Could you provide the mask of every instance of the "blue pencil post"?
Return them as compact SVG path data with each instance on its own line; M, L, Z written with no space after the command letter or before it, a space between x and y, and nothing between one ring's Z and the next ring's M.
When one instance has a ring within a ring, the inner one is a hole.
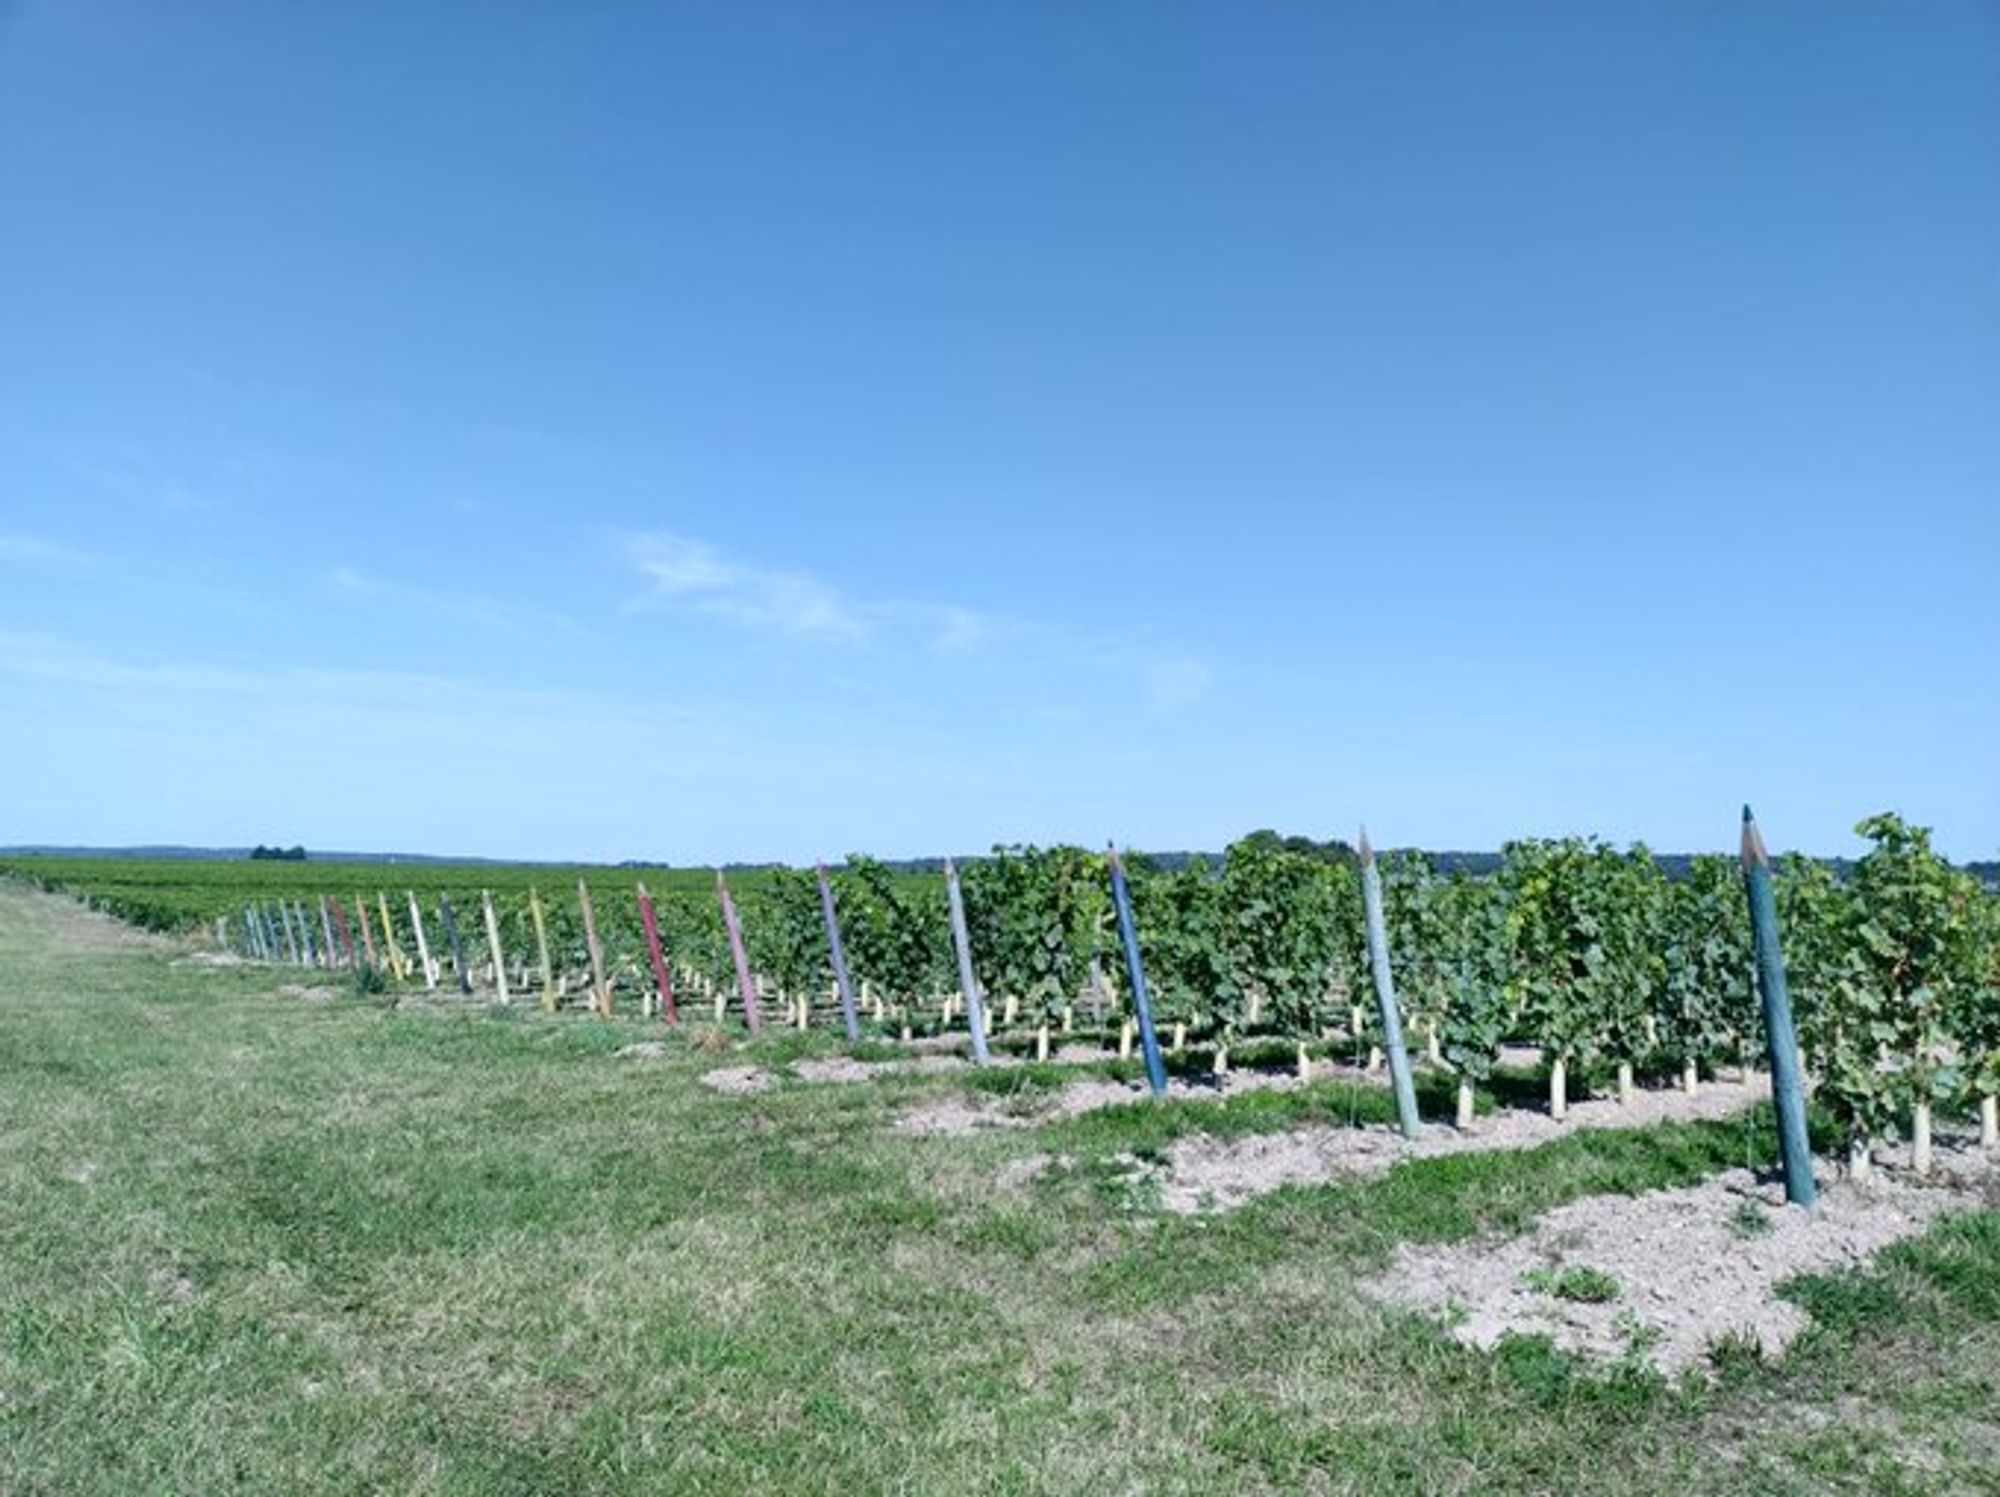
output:
M818 893L843 1022L848 1040L853 1043L860 1039L860 1028L840 931L833 892L824 865L815 865Z
M1150 998L1125 873L1115 846L1108 853L1112 891L1124 950L1150 1090L1156 1098L1166 1096L1167 1079L1150 1008Z
M1358 852L1362 876L1367 941L1400 1128L1405 1138L1414 1139L1422 1133L1389 958L1381 880L1365 828L1361 829Z
M1788 1201L1810 1210L1817 1202L1807 1127L1802 1074L1790 1002L1768 856L1748 804L1743 809L1741 853L1754 942L1757 977L1771 1063L1774 1103L1778 1118L1780 1151Z
M944 868L948 897L950 921L969 1027L975 1064L983 1066L990 1062L985 1030L984 1007L972 961L968 929L959 879L953 862L947 857Z

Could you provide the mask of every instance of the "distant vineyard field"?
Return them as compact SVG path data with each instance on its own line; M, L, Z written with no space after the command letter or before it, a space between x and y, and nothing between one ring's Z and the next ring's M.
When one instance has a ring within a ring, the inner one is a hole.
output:
M487 889L498 895L572 888L580 878L607 888L629 888L640 879L659 892L712 890L715 870L678 867L477 863L318 861L21 855L0 860L0 871L48 889L69 893L110 915L149 930L175 933L196 929L260 899L314 900L323 895L414 891L425 900L441 892L457 895ZM764 877L759 869L731 873L732 882L752 888Z
M745 952L740 962L713 870L634 867L34 857L0 861L0 868L150 929L194 933L253 958L423 974L434 984L445 956L455 985L500 993L535 988L549 1008L650 1000L671 981L723 1010L753 993L802 1025L830 1001L829 943L813 871L771 866L729 874ZM1490 874L1447 871L1421 853L1386 854L1379 862L1399 1024L1469 1091L1490 1078L1506 1041L1532 1043L1550 1064L1551 1106L1561 1112L1566 1071L1615 1067L1623 1091L1644 1076L1698 1077L1764 1050L1742 876L1735 857L1696 856L1671 878L1650 850L1576 838L1509 842ZM1800 1036L1819 1102L1855 1151L1910 1125L1926 1133L1933 1107L1977 1110L1989 1142L2000 1128L2000 897L1934 853L1927 830L1885 813L1858 825L1871 850L1848 866L1795 856L1779 860L1775 889ZM1297 1045L1299 1058L1336 1040L1355 1058L1394 1042L1377 1021L1359 872L1343 848L1252 834L1212 861L1131 860L1132 902L1157 1019L1224 1065L1246 1040ZM1105 854L1075 847L1000 848L962 869L973 984L1005 1025L1070 1033L1080 1016L1117 1028L1123 957L1114 929ZM942 878L851 855L830 876L849 961L877 1038L936 1032L968 1014ZM641 885L653 898L654 931L647 931Z

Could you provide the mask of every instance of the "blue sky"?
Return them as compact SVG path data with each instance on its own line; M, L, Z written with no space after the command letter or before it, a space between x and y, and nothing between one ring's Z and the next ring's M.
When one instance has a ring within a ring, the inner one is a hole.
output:
M1960 857L2000 852L2000 17L1980 3L963 4L470 5L0 3L0 841L246 843L668 861L963 850L1019 839L1214 847L1252 826L1452 848L1583 830L1679 850L1729 846L1746 796L1777 845L1848 851L1860 815L1898 806Z

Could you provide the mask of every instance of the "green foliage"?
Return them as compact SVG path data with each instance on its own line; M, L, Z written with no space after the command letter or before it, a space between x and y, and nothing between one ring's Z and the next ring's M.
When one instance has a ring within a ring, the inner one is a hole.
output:
M1506 911L1499 884L1460 873L1434 884L1427 895L1426 930L1442 995L1439 1008L1442 1048L1446 1060L1461 1074L1480 1081L1489 1077L1515 1014L1506 988Z
M1207 1025L1211 1014L1237 1014L1242 998L1230 958L1228 918L1223 887L1212 866L1198 858L1173 871L1157 871L1137 857L1128 859L1135 918L1158 1023L1186 1022L1198 1028Z
M1263 1015L1283 1030L1304 1034L1313 1032L1331 1007L1344 1005L1353 986L1355 955L1351 939L1358 928L1358 897L1353 872L1339 863L1318 860L1270 843L1245 839L1226 850L1219 891L1226 911L1225 952L1234 978L1227 1003L1218 1002L1216 1015L1226 1035L1247 1026L1250 999L1254 996Z
M1731 860L1700 856L1670 885L1646 850L1573 839L1509 843L1497 876L1442 878L1421 855L1386 854L1380 863L1391 952L1400 998L1416 1025L1436 1024L1445 1058L1466 1078L1489 1079L1502 1040L1528 1037L1566 1061L1636 1060L1646 1051L1649 1015L1665 1055L1699 1062L1755 1035L1758 1019L1741 878ZM1875 846L1845 884L1822 862L1782 859L1775 882L1791 994L1810 1074L1833 1119L1852 1139L1885 1133L1916 1098L2000 1091L2000 903L1932 852L1925 832L1883 815L1860 825ZM153 929L180 931L225 917L224 939L240 947L248 937L247 908L303 907L316 944L320 896L363 897L384 950L417 955L405 890L417 893L434 957L445 956L436 901L453 898L470 958L486 959L478 891L492 890L504 955L514 967L538 963L528 889L540 889L553 965L574 979L588 968L575 880L588 879L607 965L622 989L650 982L634 884L653 889L666 954L676 973L732 990L736 979L710 870L434 863L329 865L280 859L101 859L22 855L3 869ZM1197 859L1173 870L1129 860L1137 921L1159 1021L1232 1043L1254 1031L1310 1040L1357 1003L1370 1016L1359 880L1343 846L1256 832L1230 846L1220 869ZM1095 960L1122 977L1103 856L1073 847L1017 847L967 862L963 875L978 972L996 995L1020 998L1032 1020L1077 999ZM942 881L857 856L833 873L853 975L906 1012L923 995L957 986ZM830 975L815 882L805 870L749 869L730 874L754 969L790 993L821 993ZM373 891L386 894L386 930Z
M1718 855L1693 858L1685 877L1665 889L1662 914L1664 967L1658 991L1660 1040L1672 1058L1682 1062L1707 1060L1719 1054L1731 1040L1749 1036L1759 1022L1755 993L1754 955L1742 876L1735 861Z
M968 864L961 877L970 935L978 958L981 982L995 995L1019 998L1029 1014L1051 1018L1078 994L1087 979L1092 955L1105 955L1109 904L1108 872L1105 858L1074 847L1041 848L995 848L992 856Z
M1615 1277L1601 1270L1582 1265L1566 1265L1559 1268L1537 1268L1525 1272L1522 1277L1526 1286L1553 1297L1579 1303L1607 1303L1619 1298L1622 1289Z
M1594 839L1510 842L1503 851L1502 883L1509 901L1507 924L1511 989L1530 1032L1548 1048L1552 1059L1568 1060L1601 1052L1625 1060L1639 1055L1645 1045L1643 1019L1664 967L1658 952L1662 879L1649 853L1639 845L1624 855Z
M814 996L831 981L832 970L815 875L810 871L782 868L773 870L739 911L753 968L773 980L784 994Z
M1393 978L1401 1007L1417 1022L1440 1022L1449 1001L1449 984L1445 964L1444 936L1438 904L1444 886L1423 854L1401 851L1383 855L1376 861L1383 892L1384 914ZM1365 961L1365 928L1358 960Z
M864 855L854 854L833 877L842 921L843 939L854 980L880 989L885 997L900 1004L912 1003L925 992L955 985L944 888L939 878L911 879Z
M1885 1127L1888 1114L1920 1100L1951 1095L1959 1081L1957 1069L1940 1064L1939 1049L1948 1034L1944 1016L1956 1000L1970 995L1977 987L1976 887L1931 850L1929 829L1910 826L1891 812L1864 819L1855 830L1875 844L1856 866L1852 884L1857 916L1840 1017L1841 1043L1827 1055L1825 1096L1838 1110L1849 1114L1868 1137Z
M1952 1029L1965 1054L1970 1087L1980 1096L2000 1095L2000 895L1970 888L1971 945L1971 977Z
M1788 987L1797 1026L1811 1053L1813 1038L1835 1019L1834 1008L1850 963L1855 907L1851 895L1829 866L1818 860L1792 853L1778 861L1773 880Z

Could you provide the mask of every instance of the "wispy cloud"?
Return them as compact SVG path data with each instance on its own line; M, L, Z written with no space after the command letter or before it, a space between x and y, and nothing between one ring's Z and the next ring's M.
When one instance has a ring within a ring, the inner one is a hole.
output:
M756 631L807 640L924 649L943 654L991 644L1020 633L1020 625L962 605L855 597L811 572L752 564L729 556L708 542L672 532L655 531L624 538L626 558L648 582L647 591L628 605L631 610L679 606Z
M0 533L0 564L35 569L58 569L92 565L98 558L67 545L39 536L15 533Z
M793 636L856 642L870 639L877 627L868 610L849 601L837 589L808 573L762 568L729 559L707 542L668 532L654 532L627 538L627 556L649 583L648 591L632 606L682 606L750 628Z
M556 630L571 634L579 630L575 621L563 614L477 596L447 593L372 577L344 565L332 569L326 580L333 593L346 599L397 608L412 609L463 624L524 638Z
M764 566L732 557L708 542L674 532L654 531L623 538L626 561L646 580L646 590L627 604L628 611L680 607L753 631L805 642L867 647L876 651L953 657L978 655L986 660L1045 667L1056 676L1075 666L1115 671L1138 680L1145 699L1159 709L1186 707L1207 696L1215 676L1208 662L1183 651L1159 649L1059 623L999 615L956 603L856 597L823 577L801 570Z

